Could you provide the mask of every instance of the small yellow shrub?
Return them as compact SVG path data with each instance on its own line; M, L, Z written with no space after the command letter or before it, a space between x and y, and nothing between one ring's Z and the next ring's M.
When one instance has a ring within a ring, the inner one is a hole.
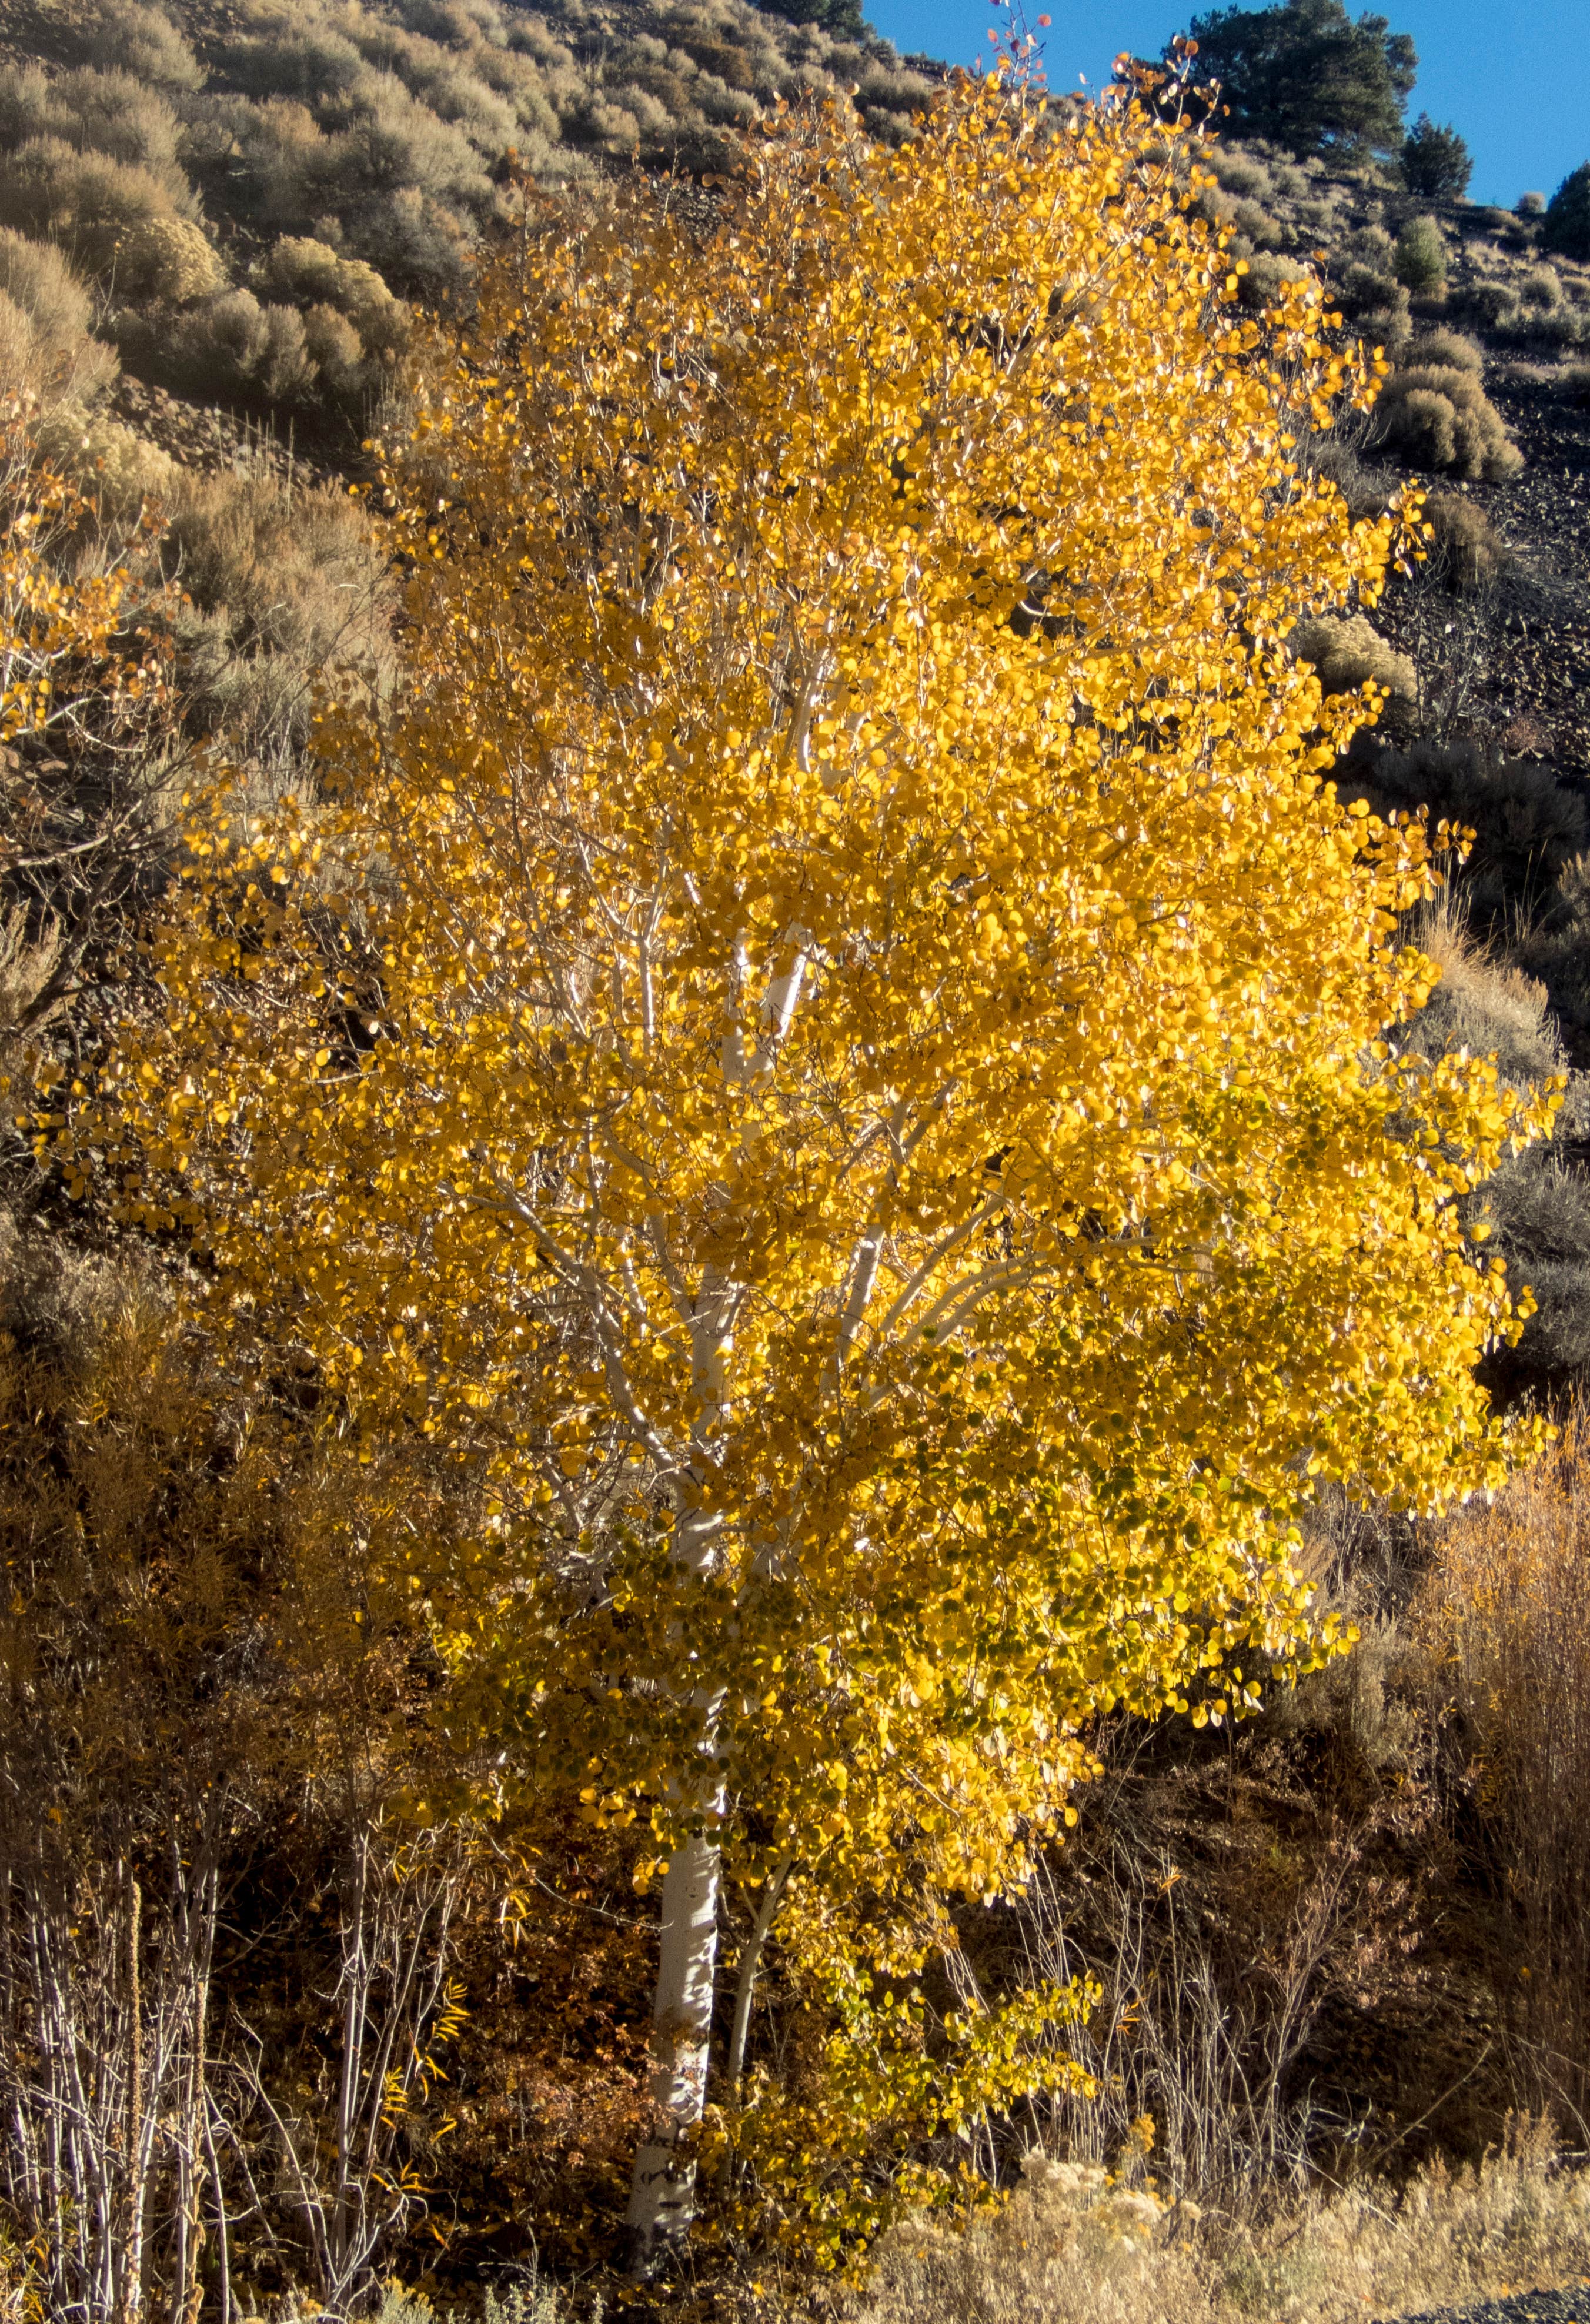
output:
M188 305L214 293L226 279L224 265L199 226L190 220L174 216L147 217L131 230L124 245L128 258L152 297L178 305Z

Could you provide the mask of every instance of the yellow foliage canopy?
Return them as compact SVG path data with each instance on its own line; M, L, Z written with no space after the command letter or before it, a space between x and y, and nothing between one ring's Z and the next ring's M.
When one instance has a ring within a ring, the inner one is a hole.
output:
M1527 1128L1484 1062L1398 1060L1379 1039L1434 979L1395 918L1429 887L1420 835L1344 813L1322 775L1370 700L1330 706L1282 642L1300 615L1379 593L1397 521L1353 524L1335 487L1298 471L1295 437L1367 382L1328 345L1313 285L1261 320L1237 313L1221 255L1138 116L1095 111L1059 124L1032 93L960 80L902 152L870 150L843 120L787 116L759 144L704 249L648 187L581 224L558 215L485 273L469 343L433 351L416 434L386 452L388 538L409 571L407 677L384 707L347 694L321 724L323 795L259 825L221 799L194 816L185 880L156 944L170 1018L124 1033L98 1116L44 1139L78 1170L90 1135L106 1147L137 1217L195 1233L212 1269L200 1305L216 1332L293 1351L343 1426L425 1431L472 1467L484 1513L467 1554L412 1542L413 1573L487 1723L515 1719L604 1819L650 1812L663 1842L704 1816L754 1867L794 1852L827 1882L1000 1890L1085 1762L1080 1729L1101 1707L1242 1703L1266 1669L1319 1649L1290 1556L1290 1520L1315 1473L1428 1504L1498 1477L1504 1446L1471 1370L1511 1314L1503 1277L1465 1245L1454 1201Z

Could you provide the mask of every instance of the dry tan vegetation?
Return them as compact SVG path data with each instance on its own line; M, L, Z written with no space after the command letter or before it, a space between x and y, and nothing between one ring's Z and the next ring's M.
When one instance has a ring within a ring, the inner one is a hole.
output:
M329 488L291 487L267 475L174 478L164 508L169 521L161 549L166 570L188 600L175 626L188 691L190 720L198 732L223 732L235 759L277 773L290 766L307 739L316 682L330 665L359 666L380 686L390 677L393 585L354 503Z
M44 409L92 402L115 374L116 362L114 351L90 334L91 301L88 293L54 246L32 241L8 229L0 229L0 396L32 396Z
M1552 1458L1513 1483L1495 1506L1467 1510L1440 1532L1415 1616L1450 1692L1451 1743L1462 1757L1464 1779L1482 1805L1516 1920L1520 1949L1517 2006L1506 2028L1521 2091L1572 2126L1580 2142L1590 2126L1590 1425L1576 1413Z
M1009 2208L964 2234L920 2219L895 2230L879 2250L868 2293L857 2310L862 2324L1249 2324L1256 2317L1303 2324L1358 2324L1367 2316L1407 2315L1532 2285L1581 2282L1590 2271L1590 2179L1560 2162L1546 2127L1521 2120L1476 2169L1425 2171L1399 2193L1378 2185L1339 2188L1248 2219L1168 2200L1139 2158L1115 2178L1034 2154Z
M1418 940L1441 967L1441 979L1427 1005L1402 1037L1432 1057L1453 1050L1495 1056L1499 1077L1521 1093L1558 1075L1567 1085L1555 1138L1508 1160L1471 1204L1472 1214L1518 1281L1529 1284L1536 1309L1506 1377L1517 1367L1538 1380L1567 1379L1590 1354L1590 1189L1570 1161L1574 1146L1584 1134L1590 1084L1570 1071L1560 1025L1549 1007L1547 987L1516 960L1477 943L1459 907L1448 902L1421 925ZM1454 1542L1492 1528L1498 1541L1515 1541L1519 1519L1511 1498L1494 1510L1470 1512L1440 1540L1436 1563L1443 1571ZM1521 826L1535 809L1535 839L1542 842L1554 800L1534 770L1536 784L1517 783L1509 802ZM1551 1499L1550 1470L1519 1486L1534 1522L1534 1494ZM1544 2104L1545 2085L1526 2078L1517 2087L1521 2103ZM1564 1564L1561 1578L1585 1597L1585 1578ZM1508 1609L1509 1621L1520 1619L1527 1609L1522 1600ZM1579 1455L1576 1446L1569 1470L1576 1479ZM1556 1775L1548 1769L1540 1777L1549 1789Z
M1486 512L1475 503L1451 493L1433 493L1425 504L1424 517L1433 537L1428 555L1438 576L1455 593L1475 593L1495 579L1506 564L1504 549Z
M1342 617L1322 616L1299 623L1289 641L1295 657L1313 664L1327 696L1356 692L1368 681L1394 697L1411 704L1417 694L1417 672L1411 658L1398 653L1375 630L1365 615L1358 613Z
M1522 1089L1564 1070L1565 1059L1542 984L1506 961L1491 956L1474 940L1460 908L1447 897L1421 918L1415 931L1418 943L1440 968L1440 981L1425 1009L1412 1021L1406 1033L1409 1041L1433 1046L1435 1054L1456 1048L1496 1057L1499 1072L1511 1084Z
M1503 483L1522 468L1522 456L1508 438L1504 425L1471 368L1441 364L1411 362L1394 370L1383 387L1374 410L1371 439L1394 448L1417 467L1452 471L1464 477Z

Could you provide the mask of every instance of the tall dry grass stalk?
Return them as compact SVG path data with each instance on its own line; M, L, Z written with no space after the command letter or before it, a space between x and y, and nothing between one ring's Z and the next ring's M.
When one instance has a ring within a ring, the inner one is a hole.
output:
M1414 1618L1434 1649L1435 1671L1449 1711L1448 1737L1462 1755L1484 1840L1517 1930L1501 2018L1521 2096L1573 2126L1584 2144L1590 2110L1590 1414L1571 1416L1554 1452L1489 1507L1476 1505L1441 1529Z
M1323 1837L1318 1857L1281 1913L1221 1934L1209 1931L1170 1858L1129 1845L1098 1855L1087 1885L1087 1930L1080 1931L1048 1865L1040 1865L1023 1905L1021 1926L1030 1975L1063 1984L1079 1976L1096 1981L1099 1999L1084 2023L1067 2029L1067 2045L1091 2079L1087 2094L1063 2089L1034 2104L1045 2142L1077 2164L1096 2167L1131 2145L1149 2122L1163 2187L1176 2194L1196 2192L1206 2201L1249 2203L1256 2192L1307 2183L1311 2145L1325 2125L1297 2074L1298 2062L1330 1989L1331 1972L1364 1935L1363 1836L1337 1822Z
M1126 2192L1085 2169L1033 2157L1023 2186L1005 2209L963 2234L919 2219L895 2228L878 2247L871 2281L857 2305L854 2324L1361 2324L1365 2318L1411 2315L1523 2288L1584 2282L1590 2274L1590 2175L1564 2166L1544 2125L1518 2120L1502 2149L1457 2175L1437 2164L1395 2194L1377 2184L1341 2189L1258 2214L1203 2213L1190 2203L1163 2209L1142 2192Z

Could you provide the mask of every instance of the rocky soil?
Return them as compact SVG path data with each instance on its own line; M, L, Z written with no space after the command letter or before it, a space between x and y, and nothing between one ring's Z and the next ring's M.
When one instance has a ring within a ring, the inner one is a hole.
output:
M1491 622L1494 634L1477 706L1515 751L1553 757L1560 771L1590 781L1590 395L1571 386L1576 368L1503 362L1492 367L1485 386L1526 458L1522 474L1511 484L1466 487L1481 502L1510 554Z
M1526 2292L1501 2299L1484 2301L1464 2309L1443 2309L1403 2320L1403 2324L1590 2324L1590 2300L1585 2289L1567 2291Z
M298 449L290 426L285 440L270 426L216 405L200 406L124 372L116 383L110 406L115 418L183 466L206 475L232 472L276 476L280 482L327 484L336 481L334 471Z

